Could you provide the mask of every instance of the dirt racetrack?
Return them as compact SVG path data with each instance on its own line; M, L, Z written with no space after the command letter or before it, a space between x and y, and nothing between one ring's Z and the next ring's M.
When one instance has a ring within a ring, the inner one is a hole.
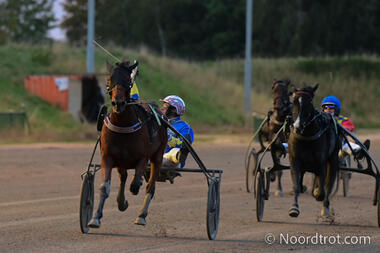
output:
M130 205L124 213L117 210L116 195L119 181L117 173L114 169L110 198L107 199L101 228L90 230L89 234L82 234L79 227L78 216L79 193L81 181L80 174L84 170L89 159L93 144L55 144L9 145L0 146L0 252L283 252L288 251L313 252L380 252L380 229L377 225L377 207L371 205L376 181L367 175L354 174L351 181L349 198L343 198L341 189L331 202L335 217L332 224L321 221L318 217L322 204L315 201L308 192L300 197L301 215L297 218L290 218L287 213L292 201L292 196L288 194L291 184L288 170L284 174L283 179L285 194L282 198L273 196L274 184L272 186L270 200L266 201L263 222L256 222L254 195L246 193L243 164L248 139L239 139L220 141L196 142L194 148L208 168L224 169L221 187L221 208L218 234L215 241L208 241L206 229L206 213L207 185L205 177L199 173L182 173L182 178L176 178L175 183L158 183L155 197L152 202L145 227L137 226L133 223L142 204L144 187L138 196L132 196L128 190L126 196ZM380 138L371 137L372 143L370 150L378 163L380 155ZM197 168L195 162L189 157L186 168ZM100 186L100 172L96 176L96 189ZM310 185L310 176L306 175L305 183ZM274 243L269 244L264 240L265 236L267 240L275 239ZM127 181L129 187L132 171ZM99 193L96 191L96 207Z

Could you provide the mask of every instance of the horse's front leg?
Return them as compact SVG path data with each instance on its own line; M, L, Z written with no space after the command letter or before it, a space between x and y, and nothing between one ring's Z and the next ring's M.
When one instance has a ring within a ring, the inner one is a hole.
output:
M331 193L333 189L334 184L336 179L338 167L338 161L337 164L335 166L331 164L328 164L328 179L329 179L326 183L326 191L327 193L323 203L323 206L321 212L321 216L330 216L329 202L329 198Z
M128 174L126 169L118 168L118 170L120 178L120 185L118 194L117 199L118 205L118 209L121 211L125 211L128 207L128 202L129 201L125 200L125 196L124 192L125 190L125 186Z
M323 164L324 165L319 166L319 171L320 173L318 177L318 187L314 189L314 190L313 194L317 201L323 201L325 198L326 194L325 187L326 175L327 166Z
M140 225L146 225L146 221L145 218L147 217L149 208L150 202L154 195L155 191L155 183L159 175L159 170L161 166L162 160L162 154L161 157L161 161L160 159L153 161L151 161L150 172L150 177L148 183L146 187L146 192L144 200L143 205L135 222L135 224Z
M298 197L300 193L301 190L300 185L300 166L299 166L293 161L291 161L291 173L293 185L294 195L294 202L292 206L289 210L288 212L289 216L294 217L298 217L300 213L300 211L298 203Z
M88 224L89 227L94 228L99 228L101 224L100 219L102 218L103 214L102 214L105 201L108 197L110 192L111 174L112 168L109 164L106 164L103 160L104 160L103 158L101 164L102 174L102 183L100 189L100 196L99 205L97 211Z
M141 186L143 182L142 176L146 169L148 160L147 158L142 158L137 164L135 170L135 175L132 181L130 186L130 190L132 194L137 195Z
M305 173L305 171L302 171L301 174L300 183L300 187L301 193L305 193L307 190L307 186L303 184L304 177Z
M281 182L281 178L283 173L282 170L278 170L271 172L271 180L272 178L277 176L277 188L274 194L275 196L279 197L283 197L283 194ZM277 146L279 145L275 144L277 145L272 145L272 147L271 154L274 165L274 168L277 169L277 168L280 163L279 154L278 155L279 151L277 150ZM282 145L281 143L280 145Z

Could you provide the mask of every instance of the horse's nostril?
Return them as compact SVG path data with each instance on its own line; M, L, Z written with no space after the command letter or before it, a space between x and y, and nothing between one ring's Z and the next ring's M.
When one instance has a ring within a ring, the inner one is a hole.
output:
M111 105L112 103L112 106L116 106L116 102L112 101Z

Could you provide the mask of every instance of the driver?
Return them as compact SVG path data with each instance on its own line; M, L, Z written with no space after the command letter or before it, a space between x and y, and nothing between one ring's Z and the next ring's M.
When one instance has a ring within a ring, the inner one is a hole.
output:
M181 117L185 111L185 104L183 100L178 96L174 95L170 95L159 101L165 102L161 108L162 113L168 118L170 124L180 133L191 143L192 143L194 139L194 135L193 130L190 125L181 119ZM179 168L183 168L185 164L185 160L188 153L189 152L185 145L183 145L183 140L172 131L168 127L168 141L166 149L163 158L163 166Z
M341 103L339 99L335 96L328 96L323 99L323 100L321 104L323 112L325 112L330 114L334 116L338 123L339 123L346 129L351 132L353 132L355 128L355 127L352 121L348 118L344 116L339 115L341 110ZM364 156L364 152L360 152L361 150L360 146L355 143L351 142L349 142L353 150L353 151L358 153L358 159L362 159ZM348 143L344 143L342 147L342 150L346 153L352 156L350 146L349 148ZM367 150L369 149L370 145L370 140L366 139L363 143ZM340 155L341 157L341 153L340 151Z

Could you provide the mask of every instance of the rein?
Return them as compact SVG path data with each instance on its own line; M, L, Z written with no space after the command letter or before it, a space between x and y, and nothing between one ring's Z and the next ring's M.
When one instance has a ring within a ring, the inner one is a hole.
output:
M315 134L311 136L306 136L299 134L296 132L296 128L293 127L293 129L292 133L294 134L295 138L299 140L312 141L318 139L328 128L328 126L324 127L326 128L320 128L318 132ZM317 113L318 114L314 115L313 119L312 119L303 126L303 130L304 129L308 126L320 116L322 115L319 111L315 110Z

